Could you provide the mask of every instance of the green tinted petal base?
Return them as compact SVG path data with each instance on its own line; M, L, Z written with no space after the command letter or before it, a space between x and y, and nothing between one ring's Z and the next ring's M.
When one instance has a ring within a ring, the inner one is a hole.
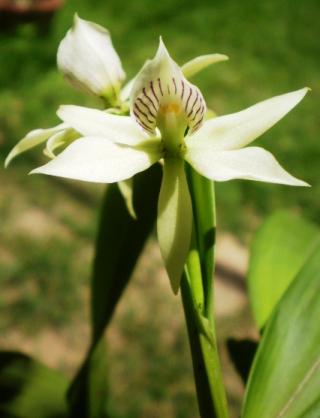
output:
M158 213L157 226L158 238L161 252L173 291L177 295L179 288L184 265L190 245L192 226L192 210L191 201L184 169L184 163L182 159L169 158L164 160L163 175L158 206Z

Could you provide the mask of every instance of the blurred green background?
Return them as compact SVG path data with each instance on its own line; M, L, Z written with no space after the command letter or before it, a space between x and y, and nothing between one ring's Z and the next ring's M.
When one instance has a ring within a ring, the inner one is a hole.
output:
M58 44L70 26L75 12L85 19L94 21L108 28L127 74L130 79L146 59L154 55L161 34L174 60L181 64L197 55L216 52L229 55L230 61L207 68L193 80L203 92L208 105L219 114L231 113L272 96L308 86L313 89L298 107L259 140L259 144L269 149L292 174L310 183L313 189L296 188L244 181L217 184L218 221L220 230L229 231L247 243L263 217L278 208L288 208L318 222L320 211L320 191L319 172L320 150L319 132L320 4L318 0L268 0L261 2L250 0L200 0L193 2L186 0L164 0L156 2L145 0L67 0L64 6L54 18L50 32L40 36L33 25L22 25L13 33L0 33L0 159L1 163L11 148L26 132L38 127L49 127L59 122L54 113L60 104L75 104L102 107L98 100L73 90L57 71L55 59ZM85 348L88 331L85 324L88 316L87 289L95 230L102 187L38 176L27 177L28 171L46 159L39 149L18 158L7 171L0 169L0 345L4 347L20 346L25 350L39 355L71 375L80 360ZM111 341L110 355L114 363L110 405L114 417L197 417L188 349L178 299L171 296L165 276L159 273L160 261L154 244L149 249L153 263L142 266L118 312L109 337ZM242 325L251 326L247 307L220 318L220 336L224 337ZM236 417L242 386L227 375L229 395Z

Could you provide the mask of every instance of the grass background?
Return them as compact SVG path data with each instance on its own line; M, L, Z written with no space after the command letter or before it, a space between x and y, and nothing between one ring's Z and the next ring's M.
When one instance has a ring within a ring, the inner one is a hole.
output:
M55 112L59 104L102 106L96 99L75 91L66 84L56 68L55 57L58 44L71 24L74 12L109 29L129 79L137 72L144 61L154 55L161 34L173 58L181 64L197 55L215 52L228 54L231 61L210 67L193 79L203 92L208 105L219 114L231 113L274 95L308 86L312 89L303 102L256 143L269 149L290 172L312 184L312 189L296 188L245 181L234 181L217 185L218 220L220 230L230 231L247 243L263 217L277 209L285 207L319 223L320 205L319 163L320 159L319 130L320 126L319 107L320 28L319 24L320 4L318 0L268 0L263 2L227 0L210 1L164 0L157 2L145 0L126 1L110 0L67 0L65 6L56 16L48 36L39 36L32 25L21 26L14 34L0 34L0 159L1 163L14 144L27 132L37 127L48 127L58 122ZM8 171L0 170L0 343L10 344L23 336L24 343L49 329L60 343L65 340L80 353L56 364L71 375L86 343L79 341L79 335L86 338L87 288L96 222L102 190L99 186L26 175L29 170L46 159L38 149L18 159ZM159 258L151 265L143 266L140 274L126 295L124 305L119 308L110 337L112 344L110 354L115 365L112 378L117 384L113 391L111 405L114 417L195 417L196 411L188 353L179 304L170 294L166 283L154 285L160 266ZM231 317L221 319L221 338L246 323L247 311L236 312ZM241 391L229 384L229 393L236 417ZM154 316L155 308L160 312Z

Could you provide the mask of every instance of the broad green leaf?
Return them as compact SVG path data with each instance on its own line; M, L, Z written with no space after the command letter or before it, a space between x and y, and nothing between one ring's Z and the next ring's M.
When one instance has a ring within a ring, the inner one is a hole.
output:
M252 245L248 279L249 294L254 316L259 329L263 327L277 303L288 286L302 266L314 248L316 243L320 238L320 230L314 225L287 212L279 212L270 217L262 226L256 235Z
M130 277L146 241L154 227L157 214L157 204L162 173L160 165L156 164L146 171L135 176L133 188L133 201L137 216L137 220L133 219L128 212L122 197L117 187L109 186L102 210L97 240L92 282L92 315L94 334L94 341L100 338L111 319L114 309Z
M97 241L91 286L92 328L92 340L89 352L69 391L70 415L76 418L99 418L106 417L107 385L107 361L105 343L103 338L104 332L112 317L115 308L130 278L142 249L154 226L157 212L157 203L161 178L161 166L157 164L148 170L134 177L133 192L133 203L137 216L136 220L131 217L127 209L118 187L114 184L108 187L102 209Z
M319 295L320 291L320 244L318 244L277 305L264 332L250 375L243 408L242 418L316 418L320 416L320 329L319 325L320 311Z
M62 418L67 417L67 405L65 401L65 392L67 388L68 382L64 376L24 354L17 352L9 352L5 351L0 353L0 417L5 418L9 417L16 418Z

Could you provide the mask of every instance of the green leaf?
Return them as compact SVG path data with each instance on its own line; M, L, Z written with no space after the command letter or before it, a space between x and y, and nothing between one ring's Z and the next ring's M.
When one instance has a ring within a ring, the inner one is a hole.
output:
M137 216L136 220L130 216L117 185L108 186L102 209L98 234L91 286L92 328L92 339L90 348L87 356L69 391L70 417L83 418L96 418L106 417L107 387L107 360L105 343L103 338L104 332L112 317L115 308L130 278L139 256L155 224L157 213L157 204L161 179L161 166L157 164L146 171L135 176L134 183L133 203Z
M255 320L259 328L263 328L271 313L290 283L301 268L320 238L320 231L316 226L287 212L279 212L270 217L262 226L256 235L252 245L248 279L249 294Z
M264 332L250 375L245 398L242 417L247 418L318 418L320 413L320 329L319 325L320 311L319 295L320 289L320 244L318 244L310 257L289 287L276 307Z
M65 399L65 394L68 383L65 377L37 361L24 354L17 352L9 352L5 351L0 353L0 417L5 418L60 418L67 417L67 405Z

